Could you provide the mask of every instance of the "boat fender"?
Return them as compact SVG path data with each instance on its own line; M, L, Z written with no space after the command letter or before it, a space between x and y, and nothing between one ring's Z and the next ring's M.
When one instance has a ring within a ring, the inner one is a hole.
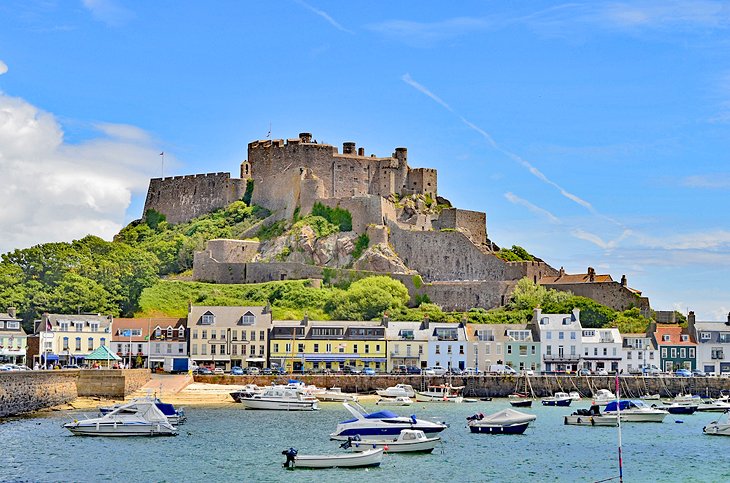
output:
M410 416L411 422L413 424L417 424L417 419L415 415L416 414L414 414Z
M384 451L388 451L389 450L389 446L388 445L384 445L383 449ZM374 446L375 448L375 445Z
M590 422L592 426L595 425L595 421L593 417L591 415L590 420Z

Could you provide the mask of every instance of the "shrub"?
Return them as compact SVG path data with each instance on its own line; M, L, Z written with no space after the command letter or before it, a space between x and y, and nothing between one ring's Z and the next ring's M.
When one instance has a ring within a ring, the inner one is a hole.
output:
M368 247L370 242L369 238L367 234L361 234L356 240L354 249L352 255L353 260L359 259L362 254Z
M326 206L319 202L316 202L313 206L311 214L313 216L321 216L329 222L338 226L340 231L345 232L352 231L352 214L347 210L339 207L333 208Z

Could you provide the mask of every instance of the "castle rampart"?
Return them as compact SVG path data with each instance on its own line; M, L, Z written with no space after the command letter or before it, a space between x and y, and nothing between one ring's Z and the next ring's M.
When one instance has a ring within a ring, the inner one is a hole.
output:
M145 203L144 212L152 209L165 215L168 222L173 223L180 223L227 206L231 203L242 198L245 193L246 181L241 179L232 179L229 173L212 173L151 179Z
M477 245L485 245L487 241L486 214L482 212L473 211L454 208L447 208L442 210L438 218L434 223L434 228L441 229L454 229L463 231L465 235Z

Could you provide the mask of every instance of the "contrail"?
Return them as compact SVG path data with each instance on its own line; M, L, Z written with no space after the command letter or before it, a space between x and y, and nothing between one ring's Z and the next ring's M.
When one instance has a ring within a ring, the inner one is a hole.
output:
M354 32L344 27L336 21L326 12L318 9L308 4L302 0L294 0L298 3L309 10L323 18L333 26L338 29L342 31L347 33L354 34Z
M523 206L533 213L546 217L551 223L556 224L562 224L561 220L546 209L539 207L528 201L515 195L511 192L507 192L504 196L509 201L514 204L517 204Z
M557 183L550 179L536 167L520 156L500 146L489 133L465 118L458 113L447 103L424 86L412 79L412 77L407 73L402 76L402 80L407 84L433 100L457 116L465 125L479 134L485 139L492 148L508 157L528 170L534 176L543 182L553 187L559 191L561 195L585 208L593 214L606 219L620 226L624 226L620 223L597 212L591 203L568 191Z

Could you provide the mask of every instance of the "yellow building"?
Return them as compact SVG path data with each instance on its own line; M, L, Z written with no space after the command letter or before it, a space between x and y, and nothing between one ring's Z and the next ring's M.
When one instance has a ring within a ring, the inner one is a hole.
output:
M39 353L36 360L42 367L49 367L56 364L65 365L82 365L86 356L101 345L109 345L112 335L111 331L113 322L112 316L107 316L91 314L51 314L45 313L40 320L36 321L36 333L39 338Z
M384 323L377 321L310 321L306 319L301 321L274 321L269 338L269 359L272 366L279 366L290 372L303 372L347 371L353 369L371 368L379 372L386 372L387 352Z

